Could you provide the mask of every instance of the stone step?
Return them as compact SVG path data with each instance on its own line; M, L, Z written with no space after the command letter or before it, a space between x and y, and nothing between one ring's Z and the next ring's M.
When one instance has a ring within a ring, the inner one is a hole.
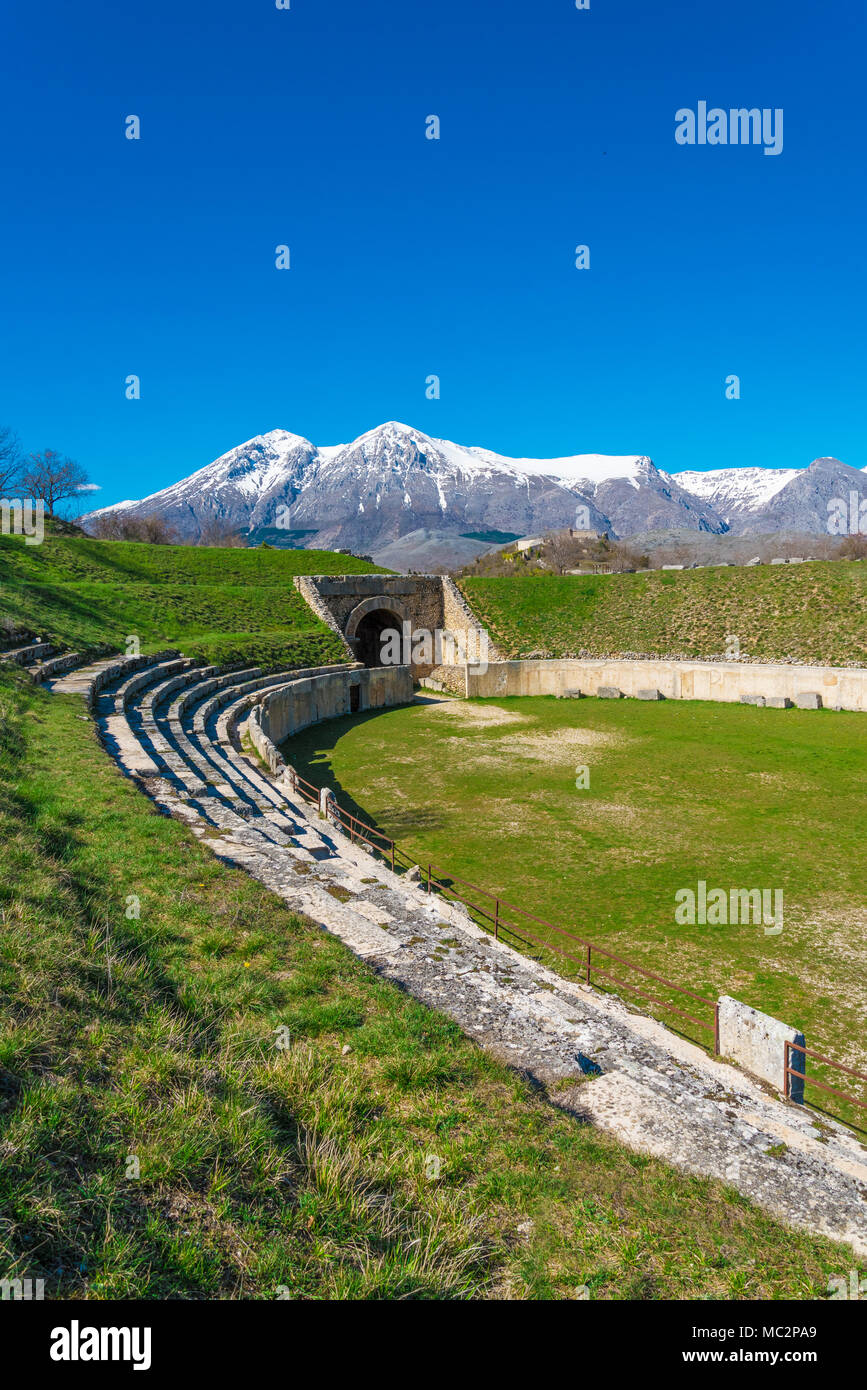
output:
M175 658L169 660L156 662L130 675L113 689L104 689L100 694L99 712L107 711L110 703L113 714L123 715L129 702L135 697L140 697L147 688L193 666L192 662L186 658Z
M148 656L110 656L98 659L57 678L50 678L47 683L52 692L84 695L91 709L101 690L119 681L123 676L179 654L173 651L166 651Z
M27 668L31 679L36 684L47 682L67 672L78 669L86 664L88 658L79 652L68 652L61 655L51 657Z
M0 652L0 663L12 663L23 666L29 666L53 655L58 652L57 646L49 641L41 641Z

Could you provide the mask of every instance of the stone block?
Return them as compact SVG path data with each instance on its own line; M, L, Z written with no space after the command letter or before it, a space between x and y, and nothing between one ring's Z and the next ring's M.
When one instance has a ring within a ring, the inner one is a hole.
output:
M759 706L764 706L767 702L764 696L753 694L741 694L740 699L740 703Z
M767 698L765 702L768 707L777 708L793 708L793 702L790 698L783 696L775 696Z
M822 698L820 694L816 692L801 692L795 696L795 703L799 709L818 709L822 707Z
M564 690L558 698L563 698L578 699L583 698L581 690L576 688L569 688Z
M661 692L655 688L644 688L637 690L635 698L642 700L661 700L664 698Z
M736 1062L752 1075L770 1084L779 1092L784 1092L785 1042L806 1046L804 1035L797 1030L728 996L719 998L719 1054ZM803 1103L805 1061L804 1054L789 1050L790 1066L802 1074L786 1078L785 1094L793 1101Z
M622 698L622 691L616 687L600 686L597 690L597 697L605 699L618 699Z

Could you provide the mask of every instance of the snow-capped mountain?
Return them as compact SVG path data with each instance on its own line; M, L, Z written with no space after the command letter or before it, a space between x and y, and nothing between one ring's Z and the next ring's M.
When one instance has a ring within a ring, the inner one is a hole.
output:
M780 531L821 534L828 534L829 503L844 501L849 506L850 493L855 492L859 498L867 497L867 470L853 468L834 458L819 458L803 469L768 469L749 467L700 472L690 471L673 475L681 487L702 498L722 517L734 534L765 534Z
M347 548L375 555L411 534L458 538L495 532L526 536L565 526L587 525L617 537L678 528L712 533L787 530L826 531L828 499L862 487L867 493L867 475L834 460L818 459L807 469L730 469L666 474L644 455L615 456L584 454L549 459L511 458L478 446L464 446L432 437L409 426L390 421L344 445L318 446L298 435L279 429L253 438L175 484L140 501L119 503L113 508L131 516L162 515L184 538L197 539L214 521L243 533L266 533L306 547Z
M306 546L347 547L372 553L411 531L426 527L457 535L494 530L519 535L582 523L620 535L644 525L681 525L713 531L726 529L711 506L688 494L643 456L578 455L554 459L511 459L476 446L468 447L433 438L408 426L389 422L344 445L318 447L302 437L277 429L246 442L174 485L137 502L119 504L128 516L160 514L184 536L196 539L212 520L245 532L276 528Z
M797 469L769 469L745 466L740 468L701 471L684 471L671 476L681 487L708 502L730 523L734 518L762 510L772 497L802 471Z

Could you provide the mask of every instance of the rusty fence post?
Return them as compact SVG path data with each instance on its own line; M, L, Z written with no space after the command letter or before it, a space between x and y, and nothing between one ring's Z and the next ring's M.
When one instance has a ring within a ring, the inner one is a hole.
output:
M495 931L495 939L498 939L499 935L499 899L495 899L495 917L494 921Z
M589 986L591 982L591 946L588 942L587 949L586 982Z

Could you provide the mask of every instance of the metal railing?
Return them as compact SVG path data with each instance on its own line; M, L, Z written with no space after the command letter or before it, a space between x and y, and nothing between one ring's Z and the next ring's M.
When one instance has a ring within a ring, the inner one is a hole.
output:
M589 985L600 979L606 979L619 988L638 995L712 1034L714 1052L718 1053L719 1037L718 1003L606 949L558 925L516 906L476 884L463 880L432 864L421 866L397 846L395 841L341 807L332 793L329 802L329 816L345 830L353 843L361 841L380 853L393 870L418 868L428 893L437 892L447 899L460 902L491 927L496 940L505 932L538 950L552 951L578 966L582 979ZM678 994L695 1000L711 1009L712 1022L689 1013L685 1009L607 971L595 962L600 957L617 964ZM320 790L292 769L289 775L299 793L308 801L319 804ZM538 925L554 935L555 940L543 940L533 934L524 921ZM487 900L494 908L483 906L455 888L456 884ZM580 947L580 954L576 954L572 947ZM520 917L520 923L509 919Z

